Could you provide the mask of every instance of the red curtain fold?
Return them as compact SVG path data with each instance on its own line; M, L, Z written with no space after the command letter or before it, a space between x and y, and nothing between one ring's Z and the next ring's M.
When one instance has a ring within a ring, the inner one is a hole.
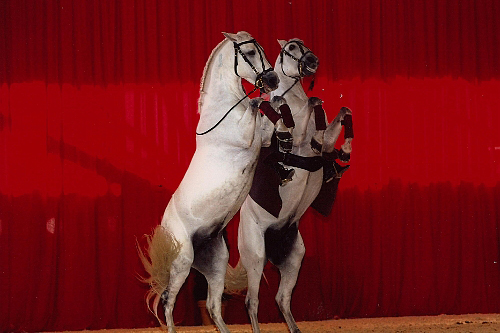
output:
M500 134L496 128L500 122L500 29L498 21L500 6L495 0L473 1L273 1L269 2L125 0L121 1L0 1L0 301L0 331L70 330L144 327L158 325L143 303L146 287L135 278L143 272L134 245L158 223L168 200L182 178L195 149L199 81L210 52L223 38L221 32L249 31L265 49L272 64L280 52L276 39L302 38L320 59L315 89L307 94L321 98L330 121L343 105L352 108L355 134L351 166L343 177L332 214L327 218L309 210L299 225L307 250L291 306L297 320L320 320L329 318L500 312ZM261 287L259 320L263 322L283 321L274 301L280 274L269 264ZM174 316L179 325L199 324L200 319L192 293L194 281L189 278L177 300ZM242 298L231 299L226 318L228 323L248 323ZM232 265L237 263L237 215L228 228Z

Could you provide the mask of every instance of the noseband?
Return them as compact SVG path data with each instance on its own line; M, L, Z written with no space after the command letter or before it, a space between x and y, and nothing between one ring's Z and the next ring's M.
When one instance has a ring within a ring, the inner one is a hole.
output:
M234 71L237 76L240 77L237 70L238 64L238 52L242 56L243 60L249 65L257 76L256 78L255 85L256 88L260 89L264 88L263 77L266 73L274 70L273 67L268 67L270 68L265 69L265 64L263 55L264 51L261 46L257 43L255 39L250 40L238 43L237 42L233 42L235 52ZM248 58L241 50L240 46L249 43L254 44L259 54L262 67L263 70L260 74L255 67Z

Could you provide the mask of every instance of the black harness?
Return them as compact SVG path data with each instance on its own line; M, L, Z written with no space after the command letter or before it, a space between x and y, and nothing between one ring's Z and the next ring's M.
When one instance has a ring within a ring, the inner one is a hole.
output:
M264 88L264 84L262 78L265 74L269 72L274 70L273 67L265 68L265 64L264 57L265 53L263 49L257 42L255 39L252 39L247 41L241 42L239 43L233 42L235 52L234 71L237 76L240 77L237 70L238 64L238 52L242 56L243 60L248 64L257 76L255 83L255 88L252 92L256 90L256 89L260 89ZM241 50L240 46L249 43L254 44L259 54L260 59L263 71L259 73L255 67L248 58Z
M264 52L263 48L259 45L255 39L250 40L238 43L237 42L233 42L235 52L234 63L234 71L237 76L240 77L237 70L238 66L238 54L240 54L245 62L248 64L257 76L255 82L253 90L248 93L242 98L226 112L222 118L213 126L209 129L201 133L196 132L197 135L204 135L210 132L218 126L234 108L240 104L241 102L258 89L263 89L264 87L263 76L267 73L274 70L272 66L266 69L265 70ZM262 65L263 71L259 73L258 71L248 58L241 50L240 46L249 43L254 44L259 54L261 63ZM243 86L243 90L245 90Z

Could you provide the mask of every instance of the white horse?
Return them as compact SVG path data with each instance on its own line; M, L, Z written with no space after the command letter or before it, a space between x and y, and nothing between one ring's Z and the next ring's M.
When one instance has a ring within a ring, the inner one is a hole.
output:
M341 120L351 111L344 107L331 124L326 129L326 123L316 125L316 120L325 122L326 118L319 98L308 98L299 81L302 76L313 74L319 65L318 59L298 38L288 41L278 40L282 48L275 65L280 81L280 87L270 95L284 97L291 109L294 121L292 154L284 154L284 163L292 166L296 170L293 179L284 186L277 186L282 203L281 209L271 213L263 208L269 201L257 203L254 199L251 192L241 207L238 235L238 246L240 254L240 261L247 272L248 280L248 289L246 297L246 304L254 333L260 331L257 318L259 285L265 263L269 260L280 269L281 279L276 300L291 332L300 332L290 310L291 293L296 283L305 248L301 235L298 230L299 220L318 194L323 182L323 165L327 162L320 157L321 152L311 147L311 140L316 141L323 152L332 152L341 130ZM346 153L350 153L350 138L342 147ZM257 191L267 191L264 187ZM258 181L256 174L254 184Z
M247 95L242 86L241 77L267 93L277 88L279 81L258 43L246 31L235 34L224 33L226 38L213 50L205 67L201 83L199 106L200 119L197 128L196 150L183 179L167 205L161 223L148 240L149 246L146 254L139 250L140 256L150 277L145 281L152 285L147 297L148 308L152 304L154 313L160 322L157 311L160 299L163 303L168 332L175 332L172 313L176 297L192 266L206 277L208 284L207 309L220 332L229 332L221 316L221 298L224 287L224 278L229 255L222 233L223 229L239 209L250 189L264 134L261 125L261 117L258 111L262 98L246 101ZM267 136L272 135L272 125Z

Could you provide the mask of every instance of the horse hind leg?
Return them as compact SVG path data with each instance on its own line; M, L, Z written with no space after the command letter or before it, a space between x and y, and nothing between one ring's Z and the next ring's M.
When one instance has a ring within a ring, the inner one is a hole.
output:
M248 210L246 209L241 212L241 219L238 231L238 247L240 255L240 259L247 273L248 283L247 293L245 302L252 327L252 331L256 333L260 332L258 320L259 292L260 283L264 266L267 261L264 238L260 227L252 217L248 215ZM247 203L245 201L244 208Z
M245 263L244 266L247 272L248 282L248 287L245 302L247 309L248 314L251 322L252 328L253 333L257 333L260 332L260 329L258 321L258 314L259 298L258 298L260 283L263 271L264 265L267 260L266 260L265 256L255 256L241 261Z
M195 254L194 267L204 275L207 280L208 286L206 305L208 311L212 319L220 332L225 333L229 331L222 317L221 308L222 295L224 290L224 282L227 264L229 257L229 253L225 242L221 234L213 238L205 239L202 244L196 247Z
M295 243L285 261L276 266L280 269L281 278L278 292L275 298L289 328L290 332L295 333L300 332L300 331L291 312L290 306L292 293L297 281L298 275L305 252L305 247L300 233L298 233Z
M169 333L175 332L175 329L173 317L173 310L178 292L184 283L189 274L193 259L193 250L189 243L182 245L181 251L176 259L172 263L170 274L170 280L166 290L165 290L161 296L163 303L167 328Z

